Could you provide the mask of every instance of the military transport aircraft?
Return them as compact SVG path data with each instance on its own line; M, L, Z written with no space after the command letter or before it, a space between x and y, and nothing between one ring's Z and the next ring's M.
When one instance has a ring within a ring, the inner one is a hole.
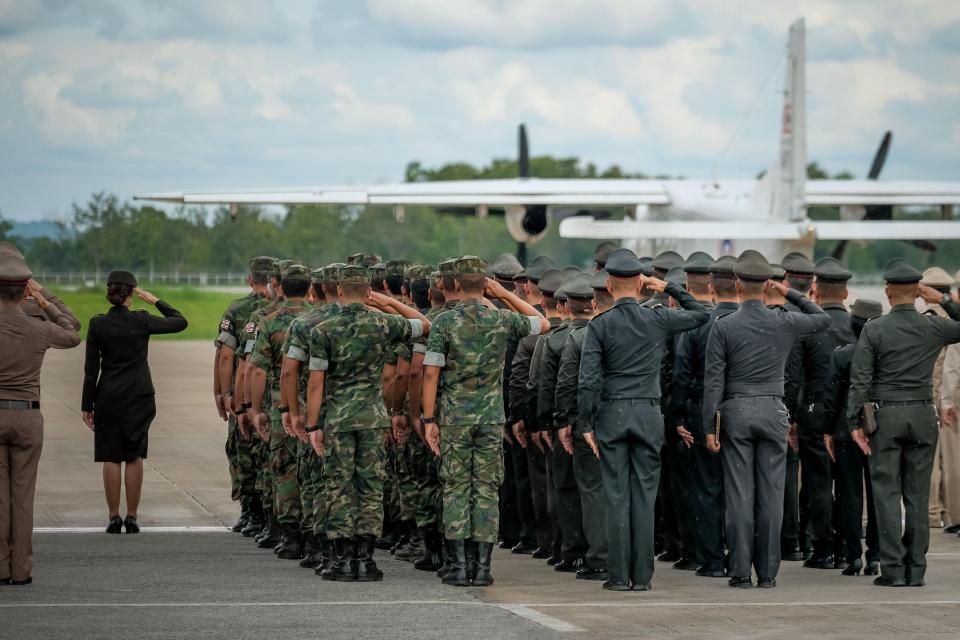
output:
M560 219L559 235L569 238L619 239L644 254L669 247L685 254L700 249L716 255L734 254L749 246L774 257L796 249L811 254L815 240L840 240L839 253L848 240L899 239L927 247L934 239L960 239L960 221L954 221L954 207L960 203L960 182L886 181L877 180L891 142L887 132L866 180L806 180L805 29L802 17L790 26L787 53L787 64L778 161L759 179L734 180L692 179L539 179L527 177L528 157L525 128L520 128L520 177L511 179L423 182L356 186L326 186L303 189L150 194L138 199L186 204L211 204L224 205L269 204L392 205L396 216L402 218L405 206L432 206L448 211L464 211L481 216L504 214L507 229L523 248L544 236L551 220ZM942 214L939 220L891 220L894 206L933 208ZM810 220L806 208L817 206L840 207L840 221ZM627 210L622 219L611 219L611 209Z

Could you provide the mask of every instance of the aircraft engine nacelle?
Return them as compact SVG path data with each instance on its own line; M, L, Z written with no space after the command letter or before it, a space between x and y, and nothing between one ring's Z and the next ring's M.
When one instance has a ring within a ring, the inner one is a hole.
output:
M508 231L515 240L522 243L532 244L540 240L546 235L549 225L548 209L546 205L529 205L525 206L513 205L505 207L505 220Z

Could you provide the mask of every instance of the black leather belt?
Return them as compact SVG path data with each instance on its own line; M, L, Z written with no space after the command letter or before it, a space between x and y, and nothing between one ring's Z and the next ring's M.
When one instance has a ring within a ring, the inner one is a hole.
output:
M40 410L40 405L39 401L30 401L8 400L0 400L0 410Z
M902 401L876 401L875 403L878 407L909 406L930 405L934 404L929 400L906 400Z

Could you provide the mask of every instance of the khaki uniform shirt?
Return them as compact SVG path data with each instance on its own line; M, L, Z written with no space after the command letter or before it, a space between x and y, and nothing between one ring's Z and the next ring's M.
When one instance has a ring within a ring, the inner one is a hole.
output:
M46 309L47 322L29 316L19 307L0 307L0 388L0 400L40 401L40 373L45 351L49 348L73 348L80 344L80 338L70 319L53 304Z

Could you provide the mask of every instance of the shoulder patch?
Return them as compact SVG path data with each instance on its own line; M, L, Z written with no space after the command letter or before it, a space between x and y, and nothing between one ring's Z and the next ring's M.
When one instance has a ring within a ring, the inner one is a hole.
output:
M247 333L254 333L256 330L256 323L252 322L248 322L245 326L244 328L244 332Z
M221 331L228 331L231 329L232 325L231 320L224 318L221 323L220 326Z

